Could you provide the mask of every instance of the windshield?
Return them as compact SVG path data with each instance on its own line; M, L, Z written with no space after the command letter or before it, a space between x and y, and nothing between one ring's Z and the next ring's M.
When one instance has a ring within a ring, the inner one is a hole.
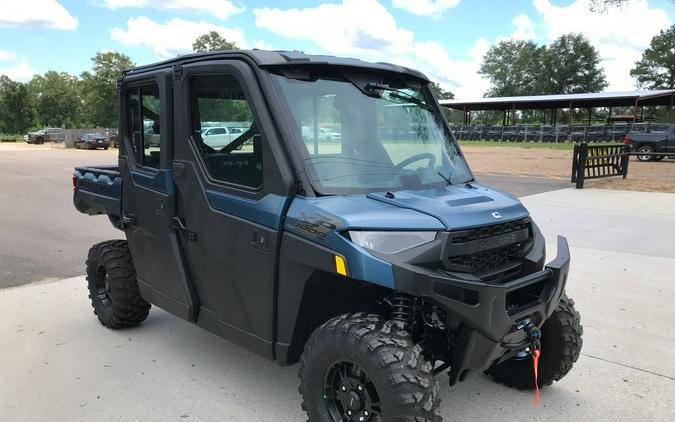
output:
M473 177L428 90L396 80L382 82L382 75L371 79L362 75L356 81L333 75L314 77L310 80L297 80L275 75L292 113L306 168L313 188L322 195L363 193L427 188L471 181Z

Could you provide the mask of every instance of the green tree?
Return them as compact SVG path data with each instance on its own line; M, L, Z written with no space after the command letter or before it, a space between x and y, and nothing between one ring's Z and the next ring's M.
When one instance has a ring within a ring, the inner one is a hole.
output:
M675 88L675 24L665 31L661 30L657 35L652 38L650 45L643 53L641 59L635 63L635 67L629 73L636 79L638 87L650 89L671 89Z
M116 93L117 79L125 69L135 66L134 62L126 55L112 51L110 52L98 52L91 60L93 64L92 70L83 72L81 76L81 96L83 103L81 120L94 126L109 127L116 127L118 122L117 91Z
M63 125L71 127L77 126L79 122L82 102L80 98L79 89L79 81L77 77L64 72L49 71L42 75L35 75L28 84L30 94L34 101L35 119L37 124L41 126L54 126L59 127Z
M430 81L429 87L432 93L437 100L455 99L453 98L455 97L452 92L444 90L438 83L432 81L431 83Z
M493 97L528 95L539 93L540 89L539 73L542 66L542 58L545 48L538 46L533 41L522 41L511 40L502 41L497 45L490 48L484 57L479 72L484 77L491 81L491 87L485 95Z
M30 100L27 86L25 84L13 81L5 75L0 75L0 132L13 133L11 134L21 133L25 133L31 126L33 122L33 111Z
M565 34L556 39L545 51L542 70L538 72L542 94L558 94L592 92L601 91L608 86L604 73L604 69L599 66L600 60L599 54L590 42L581 34Z
M231 50L239 48L236 43L228 41L217 32L215 31L211 31L198 37L194 42L192 46L194 52L204 52L222 50Z

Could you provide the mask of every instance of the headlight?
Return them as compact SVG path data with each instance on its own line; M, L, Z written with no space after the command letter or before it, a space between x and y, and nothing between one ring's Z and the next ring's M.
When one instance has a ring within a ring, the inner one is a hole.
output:
M349 231L349 235L352 241L358 245L373 251L385 254L394 254L418 246L431 242L436 238L438 232L432 231Z

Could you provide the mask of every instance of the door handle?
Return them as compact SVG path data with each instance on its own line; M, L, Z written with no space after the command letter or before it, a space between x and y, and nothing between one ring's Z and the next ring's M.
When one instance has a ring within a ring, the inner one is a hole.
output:
M181 218L177 217L173 217L174 227L182 236L186 241L190 241L195 242L197 239L197 234L187 228L184 222Z

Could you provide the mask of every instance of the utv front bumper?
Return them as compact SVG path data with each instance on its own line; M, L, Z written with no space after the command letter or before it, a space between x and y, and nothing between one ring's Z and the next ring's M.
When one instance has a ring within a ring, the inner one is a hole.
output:
M397 290L429 300L446 312L448 321L454 321L458 332L457 345L453 348L450 375L450 385L463 380L472 373L485 370L495 364L512 357L528 345L528 340L522 328L523 323L527 321L539 327L555 310L564 291L569 269L570 257L567 240L559 235L557 242L557 256L540 271L500 284L485 283L466 280L452 275L410 264L398 264L394 266L394 276Z

